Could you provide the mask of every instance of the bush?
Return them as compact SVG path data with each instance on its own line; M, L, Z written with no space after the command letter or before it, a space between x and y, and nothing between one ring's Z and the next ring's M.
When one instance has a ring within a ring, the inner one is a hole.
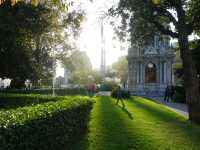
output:
M92 107L93 101L86 97L63 97L63 99L55 102L48 102L43 104L39 104L31 107L18 108L14 110L4 111L0 111L0 149L5 150L63 150L70 149L71 144L77 140L82 132L86 129L90 111Z
M116 83L112 82L106 82L102 83L99 90L102 91L112 91L112 89L116 88L118 85Z
M34 105L47 102L52 101L56 101L64 98L60 97L53 97L45 95L31 94L10 94L2 93L4 94L0 94L0 109L9 109L14 108L27 106Z
M7 90L2 90L1 93L6 93L21 94L40 94L51 95L52 93L52 89L42 89L28 90L22 89L24 90L16 89L5 89ZM87 95L87 93L86 89L82 88L67 88L65 89L55 89L55 94L59 96L72 95Z
M120 90L120 92L119 90L120 94L118 92L118 88L114 88L111 93L111 97L115 98L119 98L119 94L123 100L124 99L129 99L131 97L130 92L131 91L125 90Z
M182 103L186 103L185 89L183 87L179 86L175 86L174 89L175 87L175 93L173 99L174 102Z

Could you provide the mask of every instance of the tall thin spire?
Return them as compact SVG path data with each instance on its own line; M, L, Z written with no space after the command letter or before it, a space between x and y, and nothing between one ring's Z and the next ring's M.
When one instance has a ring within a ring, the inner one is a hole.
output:
M101 74L104 78L105 77L106 69L106 59L105 44L104 29L103 18L101 21Z

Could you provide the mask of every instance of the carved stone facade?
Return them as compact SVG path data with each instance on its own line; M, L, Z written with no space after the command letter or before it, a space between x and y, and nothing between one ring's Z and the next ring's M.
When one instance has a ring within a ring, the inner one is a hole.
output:
M172 66L174 58L174 53L170 46L170 41L169 37L158 35L154 37L154 40L150 45L146 46L138 46L138 44L132 45L132 46L128 51L128 57L127 55L129 69L128 82L128 87L132 94L136 95L140 95L163 96L167 85L172 85L173 83L173 73Z

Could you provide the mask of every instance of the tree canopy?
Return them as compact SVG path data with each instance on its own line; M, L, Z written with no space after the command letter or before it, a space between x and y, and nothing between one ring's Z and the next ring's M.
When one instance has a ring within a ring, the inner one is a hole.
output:
M93 76L92 65L88 56L86 52L85 51L75 50L73 51L72 51L71 55L64 57L63 57L61 61L64 67L65 68L71 71L72 75L71 81L72 83L85 85L90 84L94 82L93 80L94 80Z
M118 28L119 34L126 36L128 35L125 33L129 33L132 42L141 42L148 39L157 32L171 36L173 38L179 38L180 18L182 12L185 16L184 18L185 26L186 24L185 34L189 35L193 32L195 28L199 27L198 23L200 18L199 8L200 2L197 0L189 0L191 1L183 0L176 0L178 1L170 0L120 0L117 8L110 8L110 14L114 16L119 14L122 18L122 24ZM174 28L172 28L168 25L173 24Z
M11 1L8 0L0 5L0 14L1 18L0 23L0 40L0 63L1 67L0 76L2 78L10 78L23 84L26 79L36 82L41 79L51 78L53 71L52 66L53 58L56 55L63 53L65 54L70 51L70 41L71 37L77 35L84 13L81 11L70 10L64 9L59 9L59 6L55 5L48 1L37 5L33 5L32 3L27 3L23 1L19 1L14 5L11 4ZM67 49L62 47L69 47ZM54 54L51 52L54 51Z
M116 62L111 65L111 69L115 71L117 73L115 73L117 76L121 81L122 84L127 83L128 73L128 62L125 56L123 56L119 58L117 62Z

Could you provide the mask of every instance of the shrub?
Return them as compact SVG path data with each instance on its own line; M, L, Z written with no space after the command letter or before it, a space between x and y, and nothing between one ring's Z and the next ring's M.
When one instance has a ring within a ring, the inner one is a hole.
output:
M70 145L78 139L79 139L81 133L86 129L90 111L92 107L93 101L86 97L70 97L70 99L64 96L62 100L54 102L48 102L43 104L39 104L31 107L18 108L14 110L4 111L0 111L0 149L5 150L63 150L70 149Z
M52 101L56 101L64 98L60 97L53 97L45 95L31 94L10 94L2 93L4 94L0 94L0 109L9 109L14 108L27 106L34 105L47 102Z
M173 99L174 102L182 103L186 103L186 99L185 92L184 88L180 86L176 86L174 87L175 89L175 93Z
M119 92L121 93L118 93L118 89L119 88L114 88L111 93L111 96L114 98L119 98L119 94L121 97L121 98L125 99L129 99L130 97L131 96L129 91L127 90L120 90Z
M51 95L52 93L52 89L37 89L33 90L17 89L5 89L7 90L2 90L1 93L6 93L21 94L40 94ZM87 95L87 92L85 88L68 88L64 89L55 89L55 94L59 96L72 95Z
M116 88L118 85L116 83L112 82L106 82L102 83L99 90L102 91L112 91L112 89Z

